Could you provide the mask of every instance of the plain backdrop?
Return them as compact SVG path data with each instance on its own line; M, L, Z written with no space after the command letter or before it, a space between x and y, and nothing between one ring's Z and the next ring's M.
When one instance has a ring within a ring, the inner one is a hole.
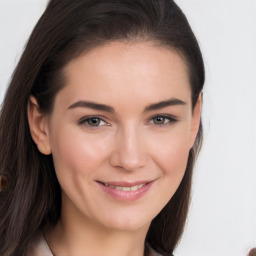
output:
M205 141L195 169L193 189L193 197L188 221L184 235L174 256L245 256L250 248L256 247L256 151L256 85L256 0L176 0L186 15L199 41L204 57L206 69L206 82L204 91L203 122L205 132L204 137ZM46 6L47 0L0 0L0 104L2 101L13 70L20 56L25 43L33 27Z

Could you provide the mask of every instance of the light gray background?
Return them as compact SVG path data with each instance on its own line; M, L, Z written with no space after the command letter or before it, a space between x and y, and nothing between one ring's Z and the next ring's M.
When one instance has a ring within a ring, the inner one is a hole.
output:
M256 0L176 0L186 14L201 46L205 61L207 78L204 93L203 120L205 131L205 142L195 170L193 193L193 198L188 223L182 240L174 256L245 256L251 247L256 247L256 166L255 162L256 156L256 92L255 88L256 80L255 76L256 66ZM4 93L27 38L46 5L46 0L0 0L0 103L3 99Z

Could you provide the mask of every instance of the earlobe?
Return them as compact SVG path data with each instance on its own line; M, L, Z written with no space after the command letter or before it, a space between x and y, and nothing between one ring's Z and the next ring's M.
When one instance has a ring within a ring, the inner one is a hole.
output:
M202 101L202 93L200 93L196 103L193 110L192 117L191 130L190 143L190 147L192 148L194 144L199 128L201 119L201 115Z
M47 155L51 154L51 150L49 138L49 131L47 119L47 116L42 114L39 109L39 107L36 99L32 96L30 96L28 103L27 113L28 117L28 120L31 136L33 140L37 146L38 150L43 154Z

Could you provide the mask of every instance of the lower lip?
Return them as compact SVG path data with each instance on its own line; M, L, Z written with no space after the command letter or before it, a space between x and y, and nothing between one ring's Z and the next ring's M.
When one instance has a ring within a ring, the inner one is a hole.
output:
M149 182L139 189L135 191L125 191L119 190L109 187L97 182L98 184L105 193L109 195L113 198L120 201L135 201L139 199L145 195L151 187L153 183L154 182Z

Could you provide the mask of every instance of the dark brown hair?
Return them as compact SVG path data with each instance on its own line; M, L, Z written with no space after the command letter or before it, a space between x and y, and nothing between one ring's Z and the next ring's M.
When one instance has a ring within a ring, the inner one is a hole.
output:
M115 40L123 40L127 41L142 40L152 41L159 45L170 48L182 55L187 64L191 88L193 107L196 102L204 84L204 66L200 50L196 39L184 15L177 5L171 0L52 0L34 29L14 73L2 106L0 116L0 170L7 178L6 188L0 194L0 256L24 255L29 242L38 231L46 226L54 226L60 217L61 197L61 189L55 174L52 157L41 154L35 145L30 135L27 117L27 107L29 96L34 95L43 113L47 114L51 113L55 97L58 92L64 85L65 80L62 71L65 65L82 53L96 47ZM164 255L171 255L183 231L188 210L191 186L192 173L194 160L200 145L202 134L201 124L194 147L190 151L185 175L176 193L165 207L152 222L145 241L158 252Z

